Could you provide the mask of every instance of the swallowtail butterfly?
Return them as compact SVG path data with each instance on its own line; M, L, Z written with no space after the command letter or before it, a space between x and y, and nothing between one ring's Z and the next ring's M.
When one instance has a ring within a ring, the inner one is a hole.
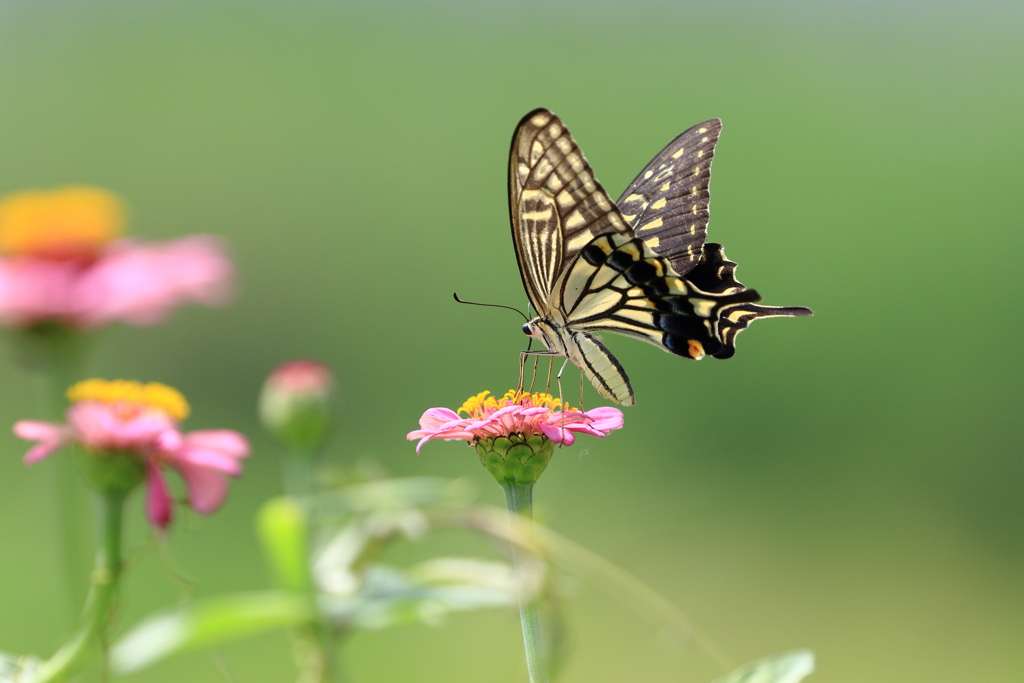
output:
M537 316L523 326L524 333L541 341L548 349L532 354L565 356L579 367L603 397L624 405L635 404L634 392L620 363L593 334L607 331L641 339L684 358L699 359L707 355L724 359L734 355L736 335L757 318L812 315L811 309L800 307L768 307L755 304L762 298L735 279L735 263L727 259L720 244L706 243L711 163L722 122L715 118L688 129L667 145L631 183L617 203L613 203L600 185L575 141L559 118L543 108L527 114L518 124L512 141L509 164L509 202L513 240L523 284Z

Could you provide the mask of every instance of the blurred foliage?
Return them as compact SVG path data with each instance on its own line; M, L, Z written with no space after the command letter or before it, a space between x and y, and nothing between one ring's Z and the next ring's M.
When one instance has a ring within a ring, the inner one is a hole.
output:
M534 106L549 106L564 119L613 196L674 134L712 115L726 122L715 163L710 233L740 265L739 278L775 304L811 306L815 318L761 322L742 335L734 360L688 363L624 338L606 340L630 374L638 399L622 431L586 448L557 451L535 497L545 524L622 566L678 603L734 664L799 646L815 650L821 678L840 683L888 679L934 683L1013 679L1024 669L1024 462L1021 458L1021 315L999 295L1016 291L1022 247L1018 182L1023 170L1022 5L998 0L971 3L666 3L330 3L319 0L169 0L165 2L9 0L0 4L0 192L85 182L108 187L130 200L130 230L148 238L216 231L233 240L242 281L236 304L222 311L189 308L158 329L116 329L96 338L90 374L162 381L182 389L195 408L187 428L233 427L253 435L256 452L224 509L211 519L181 518L170 539L174 554L198 583L198 598L266 588L268 578L251 522L260 504L280 491L279 464L256 426L255 399L264 374L283 359L314 356L338 370L342 406L331 458L346 464L373 457L400 475L489 477L461 444L430 444L418 458L403 438L424 408L514 386L522 335L514 314L456 306L450 294L507 304L524 302L507 228L506 155L514 123ZM61 641L48 482L52 463L22 468L23 444L8 435L0 465L0 645L9 652L48 652ZM355 636L347 649L352 680L521 681L524 669L516 618L502 610L453 617L442 630L413 625ZM583 589L568 606L570 652L562 681L708 681L728 670L696 652L664 648L655 630L602 595ZM272 632L217 651L240 680L281 679L291 671L288 641ZM133 565L120 625L176 603L179 590L151 555ZM19 367L9 344L0 369L0 422L45 415L34 375ZM487 552L480 541L442 533L389 549L383 560L403 567L431 557ZM124 680L220 681L208 653L197 650ZM140 544L146 532L137 500L129 531ZM490 502L500 491L480 483Z

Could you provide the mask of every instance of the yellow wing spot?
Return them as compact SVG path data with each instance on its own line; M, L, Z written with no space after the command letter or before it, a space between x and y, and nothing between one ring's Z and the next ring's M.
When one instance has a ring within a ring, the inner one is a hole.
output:
M692 207L692 212L693 214L697 214L699 209L698 205L694 204Z
M725 317L732 322L737 323L741 322L746 316L750 315L749 312L741 310L737 310L729 313Z
M639 229L647 230L651 230L656 229L662 227L663 223L662 218L658 218L643 225ZM665 200L660 200L663 202Z
M705 354L702 344L696 340L688 340L689 354L692 359L699 360L703 358Z
M661 209L665 207L667 203L667 199L662 198L652 204L650 208L657 209Z
M678 151L673 154L671 158L676 159L680 158L685 152L685 148L681 147Z
M715 305L715 301L711 300L691 300L695 313L699 316L707 318L710 317Z
M653 249L660 246L660 237L654 236L649 238L645 239L646 244Z
M642 200L644 199L643 195L637 194L631 194L624 199L623 202L624 203L632 202Z
M696 228L697 228L696 224L692 224L689 228L689 232L692 236L696 234Z
M685 294L688 292L688 288L682 279L675 277L666 278L666 283L672 293L680 293Z
M695 186L694 186L691 191L691 195L695 197L698 193L698 188Z
M531 118L530 123L539 128L547 124L550 120L550 114L540 113Z
M699 157L697 158L702 158L704 154L704 150L700 150L697 155Z
M556 141L556 145L560 151L564 154L568 154L572 152L573 146L571 140L567 137L559 137Z
M613 208L610 202L604 195L598 195L596 198L599 208L603 211L609 211Z
M706 128L700 128L698 132L702 134L707 132L708 129ZM707 138L704 138L704 140L705 142Z
M693 174L694 175L696 176L700 174L701 168L700 166L696 166Z
M563 129L558 123L553 123L547 130L548 134L554 139L558 138L561 134Z
M633 287L626 291L626 295L630 298L642 298L645 296L642 288L638 287Z
M570 230L577 228L585 224L586 220L580 211L577 209L570 214L565 221L565 227Z
M538 140L534 140L530 149L530 160L531 164L536 164L538 160L542 158L544 153L544 146Z
M557 195L556 199L560 207L565 208L576 203L573 196L568 190L563 190Z
M636 218L638 214L626 215L628 214L623 214L623 217L626 221L631 222Z
M590 230L586 230L569 240L566 244L566 249L569 251L576 251L583 248L585 246L593 239L594 235Z
M654 172L652 171L648 171L644 174L644 178L647 179L651 178L653 176Z
M562 189L564 183L560 176L556 173L552 173L548 178L545 184L552 192L557 192Z
M548 176L554 169L553 165L549 159L545 157L540 159L536 164L535 169L535 173L537 177L541 177Z
M546 221L552 218L553 213L550 207L539 211L525 212L521 215L524 220L539 221Z
M659 189L660 192L667 192L671 185L671 181L666 181Z

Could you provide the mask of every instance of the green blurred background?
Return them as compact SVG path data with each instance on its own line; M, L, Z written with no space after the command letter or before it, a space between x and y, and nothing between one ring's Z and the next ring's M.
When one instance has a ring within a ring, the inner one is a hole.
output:
M514 387L521 321L509 312L457 306L450 295L514 305L525 304L508 231L505 168L509 137L524 112L545 105L563 117L613 197L678 132L710 116L726 122L715 164L710 232L770 304L811 306L815 318L761 322L742 336L734 360L689 363L623 337L607 340L630 374L639 399L621 432L559 452L536 492L539 514L555 529L625 567L676 602L735 664L786 649L809 646L819 655L817 681L1010 681L1024 678L1024 464L1021 457L1020 265L1024 134L1024 8L1019 3L607 2L442 2L0 1L0 192L83 182L109 187L129 199L134 233L148 239L211 231L231 238L242 281L235 304L223 310L188 308L157 329L120 328L102 335L90 368L93 375L163 381L181 389L195 406L188 428L227 426L251 434L256 452L222 512L211 518L181 518L169 544L203 596L269 585L252 529L253 511L280 488L275 450L257 427L253 405L262 378L280 360L315 356L336 368L344 395L331 460L343 466L371 460L393 474L461 475L478 483L483 501L500 502L500 492L463 444L430 443L418 457L403 436L430 405L456 407L471 393ZM23 441L0 438L0 650L47 653L56 645L59 618L46 467L22 468ZM352 681L524 681L517 614L497 610L356 636L345 652ZM702 682L724 673L700 648L670 649L654 627L602 594L582 587L568 603L572 650L562 681ZM274 633L222 650L237 680L290 680L288 638ZM178 601L179 591L151 551L134 565L120 625ZM36 377L15 365L9 343L0 362L0 425L39 414ZM141 681L222 681L208 653L198 651L129 678ZM468 549L489 556L485 544L450 534L392 552L391 561ZM133 538L145 542L140 512L131 517Z

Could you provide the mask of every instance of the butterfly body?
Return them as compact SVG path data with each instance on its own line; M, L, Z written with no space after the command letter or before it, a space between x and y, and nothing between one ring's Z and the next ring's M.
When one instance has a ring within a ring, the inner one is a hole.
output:
M629 380L618 361L594 335L606 331L641 339L676 355L698 360L706 354L725 359L733 355L735 335L758 317L810 315L810 309L756 306L761 297L734 279L735 263L727 260L720 245L705 242L710 164L721 123L714 119L677 136L632 182L617 206L608 198L574 140L557 117L543 109L527 114L516 129L510 155L510 216L518 263L526 292L538 316L524 324L524 333L541 341L548 349L543 355L567 356L588 377L602 396L627 406L636 402Z

